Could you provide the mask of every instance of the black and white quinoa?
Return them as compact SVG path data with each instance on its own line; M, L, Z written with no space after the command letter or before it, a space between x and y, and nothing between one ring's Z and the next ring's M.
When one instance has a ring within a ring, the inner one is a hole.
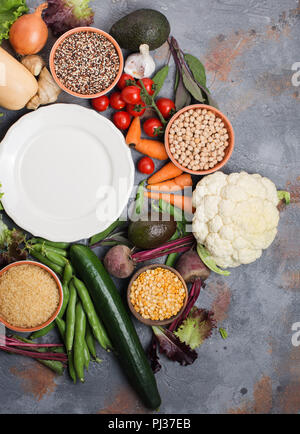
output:
M113 44L103 35L90 31L83 31L71 35L64 39L55 52L54 61L54 66L57 77L60 81L68 90L83 95L94 95L107 89L113 83L117 76L120 68L120 59L116 49Z

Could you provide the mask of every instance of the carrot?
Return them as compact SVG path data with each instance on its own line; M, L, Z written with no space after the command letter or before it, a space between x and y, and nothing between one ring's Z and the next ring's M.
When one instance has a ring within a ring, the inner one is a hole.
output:
M134 144L134 145L138 144L141 138L141 124L140 119L139 117L135 117L132 122L128 131L126 138L126 143L127 145L131 145Z
M186 187L191 187L192 185L192 180L191 175L187 174L183 174L171 180L166 181L156 184L148 185L147 188L148 189L152 191L154 190L170 192L174 192L182 190Z
M148 184L152 185L160 183L176 177L181 175L183 173L181 169L180 169L176 166L170 161L158 171L148 179Z
M188 197L180 195L155 193L156 192L150 192L146 191L148 192L144 192L144 196L150 199L155 200L159 200L161 199L165 201L178 208L179 208L188 213L192 213L196 212L192 205L192 197Z
M138 143L134 143L130 145L130 147L141 153L146 155L152 158L160 160L166 160L168 157L167 153L165 149L164 143L154 140L144 139L140 139Z

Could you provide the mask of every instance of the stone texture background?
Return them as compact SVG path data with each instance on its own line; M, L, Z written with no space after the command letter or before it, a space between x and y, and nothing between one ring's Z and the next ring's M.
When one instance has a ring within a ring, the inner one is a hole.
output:
M152 7L165 13L171 22L172 32L184 50L198 56L206 65L209 86L221 108L231 119L236 133L236 150L225 169L226 173L243 170L259 173L272 179L280 189L288 189L292 195L292 204L282 212L278 237L262 258L253 264L234 270L229 278L212 275L199 300L199 305L214 308L218 324L228 331L230 337L224 342L217 331L200 349L198 359L191 367L182 367L161 357L163 367L157 378L163 402L159 413L300 413L300 347L293 347L291 341L293 323L300 321L299 299L300 283L300 148L299 144L300 124L300 88L292 85L292 65L300 60L299 47L300 2L292 0L172 0L96 0L93 4L96 26L108 31L112 23L130 11L143 7ZM142 413L146 411L125 380L114 357L99 350L104 362L100 365L91 365L85 384L74 386L67 376L57 377L33 361L0 353L0 413ZM0 140L9 128L26 111L5 112L0 122ZM150 332L145 326L135 324L145 346L149 342ZM157 65L164 64L167 54L167 47L163 46L155 54ZM172 95L173 71L164 90L165 96ZM65 94L60 97L60 102L73 102L89 105ZM52 37L43 53L46 58L53 42ZM40 1L26 0L29 6L34 8ZM126 284L119 288L124 292Z

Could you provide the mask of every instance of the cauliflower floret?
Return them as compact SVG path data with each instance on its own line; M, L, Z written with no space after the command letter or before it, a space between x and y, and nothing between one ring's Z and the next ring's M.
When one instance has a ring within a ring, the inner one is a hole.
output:
M226 175L220 171L203 178L198 184L193 195L193 203L196 209L193 221L193 232L198 242L205 246L218 266L225 268L230 267L236 267L242 264L248 264L259 258L262 254L263 249L268 248L275 238L279 221L279 213L277 206L279 201L275 184L267 178L263 178L258 174L251 175L245 172Z

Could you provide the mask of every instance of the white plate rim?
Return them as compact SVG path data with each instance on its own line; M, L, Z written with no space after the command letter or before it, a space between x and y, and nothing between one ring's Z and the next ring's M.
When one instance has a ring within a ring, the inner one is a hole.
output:
M116 128L110 120L104 116L93 110L74 103L69 104L67 103L56 103L54 104L38 108L36 111L23 115L9 128L0 144L0 161L5 142L9 141L10 137L15 129L20 127L28 118L32 118L42 111L55 110L57 106L65 106L77 110L85 110L92 116L99 119L101 115L101 121L105 122L111 128L120 136L120 140L124 143L124 151L127 153L130 173L129 185L131 186L128 190L128 194L124 196L122 202L119 206L117 215L112 216L105 229L99 229L99 232L108 228L113 222L119 218L126 206L130 197L134 185L135 169L134 164L130 150L126 144L124 137L120 130ZM81 237L74 239L75 237L71 239L65 237L59 240L55 240L45 232L36 233L34 228L29 226L25 228L22 222L9 206L7 203L5 196L5 191L1 200L6 214L23 230L35 236L47 239L51 241L74 242L89 238L96 234L95 232L87 229L86 233ZM1 173L0 175L0 185L1 183Z

